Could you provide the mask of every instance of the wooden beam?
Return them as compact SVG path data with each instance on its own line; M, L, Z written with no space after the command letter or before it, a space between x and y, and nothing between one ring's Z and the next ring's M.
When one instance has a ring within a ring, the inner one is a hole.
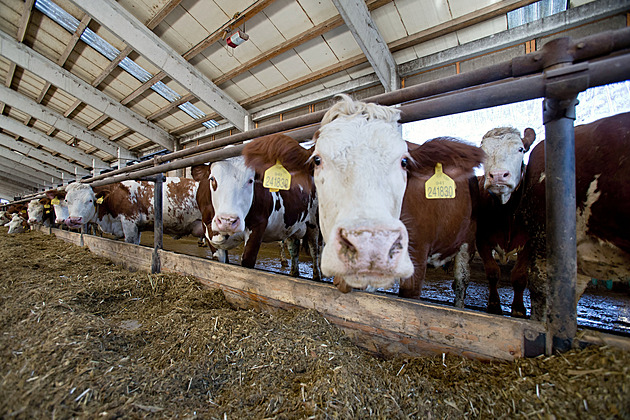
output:
M25 166L47 174L56 179L61 180L62 171L54 167L50 166L24 154L18 154L9 149L4 147L0 147L0 156ZM0 134L0 146L4 143L2 134ZM70 172L63 174L67 177L70 177Z
M44 173L34 169L30 168L24 168L24 166L3 157L0 157L0 170L11 173L13 172L20 177L34 179L42 183L51 181L51 177Z
M46 136L44 133L34 128L25 126L13 118L6 116L0 116L0 127L8 131L18 135L49 149L64 155L86 166L91 167L94 159L99 168L106 167L110 167L107 163L100 159L87 154L79 149L68 145L64 142L60 140Z
M69 134L86 143L96 147L101 150L117 158L118 156L118 149L120 149L124 158L133 158L138 157L127 149L120 146L101 135L91 131L87 128L65 117L49 108L37 103L29 98L11 89L4 87L0 87L0 96L5 103L24 112L34 118L50 125L57 129Z
M396 63L394 58L389 50L388 46L372 19L364 0L332 0L339 13L377 75L386 92L397 90L400 82L397 74Z
M244 130L249 113L173 50L172 48L139 22L119 4L112 2L103 2L99 0L72 0L76 5L89 14L102 25L116 33L120 38L126 40L130 46L157 67L162 69L166 74L200 99L230 122L240 130Z
M23 10L18 27L16 38L17 42L23 42L31 15L32 15L32 10L35 0L26 0L24 3ZM15 63L11 63L5 79L5 86L10 87L15 73L16 67Z

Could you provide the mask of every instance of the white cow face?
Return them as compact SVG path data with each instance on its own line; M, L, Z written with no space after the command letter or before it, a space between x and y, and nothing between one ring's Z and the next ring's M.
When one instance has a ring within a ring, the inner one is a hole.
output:
M484 165L485 176L484 187L492 194L499 198L502 204L507 203L513 192L518 186L522 179L524 165L523 160L525 154L535 139L535 131L529 127L525 131L522 139L519 131L510 127L502 127L491 130L484 135L480 146L486 154Z
M55 213L56 218L55 219L55 223L60 224L60 223L64 223L67 218L69 217L69 213L66 199L64 198L65 199L60 199L59 204L53 204L53 206Z
M25 225L25 221L22 217L17 214L14 214L11 220L8 224L9 228L8 233L10 234L19 233L23 233L26 229Z
M400 218L403 196L406 188L407 174L405 168L407 161L407 147L398 129L399 111L392 108L352 101L344 95L344 100L331 108L324 118L311 159L315 165L314 179L318 194L320 226L325 242L321 261L323 275L341 277L349 286L358 288L373 287L390 287L396 279L409 277L413 272L413 266L408 254L408 233Z
M96 197L92 188L88 185L77 183L71 183L66 189L66 199L68 211L68 216L65 222L70 228L78 228L87 223L96 221Z
M40 203L38 199L32 199L28 204L28 224L40 224L43 222L44 208L43 204Z
M253 201L255 172L252 168L246 167L243 156L239 156L222 161L212 163L209 176L212 201L215 213L212 223L212 230L224 235L232 235L239 232L243 232L245 227L245 218L249 211Z

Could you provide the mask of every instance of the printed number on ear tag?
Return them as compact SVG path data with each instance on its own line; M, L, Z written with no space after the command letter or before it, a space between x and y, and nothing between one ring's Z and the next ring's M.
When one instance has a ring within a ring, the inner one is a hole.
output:
M280 190L289 190L291 183L291 176L289 172L283 167L280 161L276 161L276 164L265 171L264 175L263 186L268 189L272 192L276 192Z
M103 197L99 197L96 201L97 204L102 204L104 200L104 198Z
M427 199L442 199L455 198L455 182L447 175L443 173L442 164L437 162L435 169L435 173L425 184L425 195Z

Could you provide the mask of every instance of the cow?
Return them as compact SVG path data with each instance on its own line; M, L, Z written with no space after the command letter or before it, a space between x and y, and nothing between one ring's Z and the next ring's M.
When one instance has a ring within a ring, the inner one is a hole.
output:
M352 288L363 289L390 288L400 278L400 296L418 299L428 262L439 264L460 253L458 268L465 271L468 257L474 250L474 218L471 191L476 185L470 182L475 167L481 164L483 153L479 148L448 138L435 139L419 146L410 146L402 139L398 125L400 111L396 108L355 101L346 95L340 95L341 99L329 109L314 137L315 145L308 151L282 137L261 138L248 143L242 151L247 163L259 172L279 161L292 173L314 176L319 203L319 219L324 241L322 256L322 274L334 277L333 283L343 292L349 292ZM423 184L435 173L438 162L456 184L456 199L426 200Z
M0 212L0 225L5 225L5 224L10 222L11 218L11 216L7 214L7 211L5 210L1 211Z
M210 165L197 165L192 168L193 178L199 182L197 201L202 217L207 240L215 247L225 252L219 257L223 262L227 262L227 250L245 242L241 265L250 268L254 267L261 244L265 242L287 241L291 258L290 275L299 277L299 266L298 259L301 239L306 240L313 262L313 279L321 280L319 265L319 228L317 222L317 201L312 176L300 174L293 176L289 189L272 192L262 185L264 172L258 172L246 165L242 155L214 163ZM280 137L293 142L299 147L299 143L291 138L281 134L276 134L267 137L274 138Z
M69 216L67 203L65 198L66 196L66 191L63 189L55 189L53 190L46 191L46 195L50 200L50 202L53 207L55 215L54 223L58 225L65 224L65 221Z
M73 183L66 188L66 199L69 215L65 223L71 228L76 228L91 222L96 222L104 232L113 234L117 237L124 237L126 242L140 244L140 232L153 229L154 215L153 203L154 183L146 181L124 181L119 183L93 188L87 184ZM196 184L194 180L175 177L167 177L163 187L163 227L165 233L179 237L191 234L198 237L202 236L201 215L195 203Z
M575 127L576 215L577 277L575 305L584 291L590 278L620 280L630 276L630 191L625 184L630 176L630 113L623 113ZM544 321L547 317L548 307L548 286L546 272L546 228L545 153L543 141L532 150L524 176L522 197L514 217L515 228L519 235L525 235L524 245L517 255L517 262L511 274L515 291L511 312L515 315L526 316L522 297L522 291L528 284L532 302L531 318ZM511 157L515 151L497 151L496 156Z
M488 131L481 140L481 147L486 155L484 162L484 175L479 178L479 195L477 217L477 234L476 240L477 250L484 266L485 273L489 283L489 296L487 309L489 313L502 314L501 304L497 286L501 276L501 268L492 254L496 250L500 254L508 254L519 250L525 243L526 237L523 232L519 232L514 222L516 211L520 204L523 192L523 179L526 167L524 157L536 139L535 131L530 128L525 129L522 138L519 131L511 127L500 127ZM523 289L518 289L517 293L522 293ZM522 301L521 295L515 299Z
M19 213L12 213L12 219L6 224L9 228L8 233L11 234L18 233L22 233L30 228L27 221L24 216Z
M50 198L44 196L43 198L31 200L28 204L28 223L31 225L39 224L50 228L55 222L56 217Z

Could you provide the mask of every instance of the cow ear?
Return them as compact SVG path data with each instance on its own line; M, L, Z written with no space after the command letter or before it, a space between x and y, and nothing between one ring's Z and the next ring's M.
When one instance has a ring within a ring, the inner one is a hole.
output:
M111 191L107 190L103 190L103 191L98 192L95 196L98 203L100 204L104 202L108 197L110 195Z
M209 178L210 172L210 166L208 165L202 164L200 165L192 166L191 169L192 175L194 180L198 182L199 182L205 179L207 180Z
M258 138L246 144L243 150L242 154L245 158L245 164L252 168L258 173L262 173L267 169L278 161L291 173L304 173L312 175L314 166L309 160L312 152L301 146L298 141L288 136L281 134L274 134Z
M525 151L528 151L531 146L534 142L536 137L536 135L535 131L531 128L527 128L524 130L524 134L522 139L524 146Z

